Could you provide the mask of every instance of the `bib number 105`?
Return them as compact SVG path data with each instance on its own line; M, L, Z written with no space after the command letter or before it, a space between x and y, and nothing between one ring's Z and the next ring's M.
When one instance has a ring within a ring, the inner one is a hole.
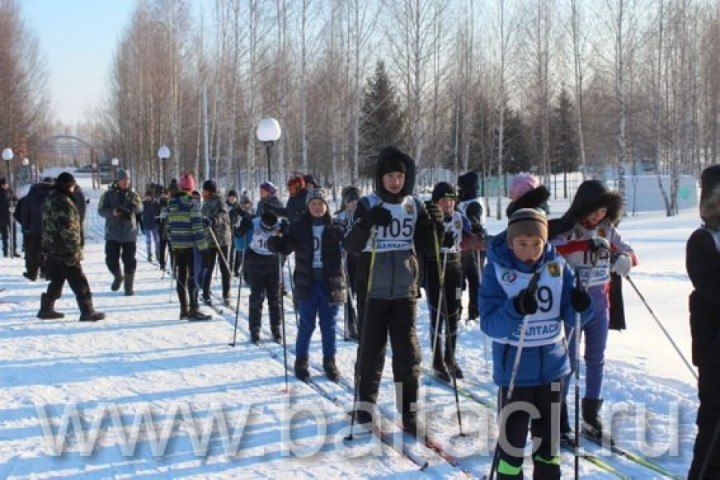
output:
M403 218L402 225L399 218L393 218L389 226L382 226L382 237L410 237L413 232L413 218Z

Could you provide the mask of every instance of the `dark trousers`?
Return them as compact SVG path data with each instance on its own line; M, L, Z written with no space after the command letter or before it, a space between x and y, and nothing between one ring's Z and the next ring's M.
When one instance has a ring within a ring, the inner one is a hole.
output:
M279 331L280 325L280 304L279 281L279 267L277 257L273 255L269 257L267 262L254 262L252 265L248 264L244 270L245 280L250 285L249 310L249 328L251 332L259 332L261 328L261 322L263 303L267 295L271 328L274 332Z
M10 235L11 225L9 224L0 226L0 234L2 238L2 242L3 254L6 258L9 254L9 241ZM13 254L17 254L17 227L13 229L12 234Z
M42 265L41 236L28 233L24 234L25 252L25 263L28 276L33 279L37 277L38 271Z
M427 295L430 315L430 334L431 346L434 350L435 354L434 362L441 362L443 357L448 368L455 366L455 350L457 338L457 327L461 312L462 273L460 258L459 254L449 254L445 269L443 298L440 313L440 323L437 327L438 339L435 338L437 315L437 308L440 291L440 281L438 267L435 262L426 262ZM443 330L445 335L445 343L441 342ZM442 271L442 263L439 270Z
M511 402L507 402L507 387L500 387L498 404L507 406L499 415L500 427L500 434L505 436L509 445L517 449L524 449L528 435L528 424L537 448L533 456L534 480L551 480L560 479L559 429L561 388L561 383L559 380L554 391L551 384L529 387L514 387ZM523 456L515 456L500 447L497 468L497 480L520 480L524 478L522 472ZM539 414L539 418L531 419L526 407L509 413L512 405L521 402L534 406ZM553 405L555 409L555 416L551 415Z
M484 253L470 250L462 252L461 257L463 277L463 291L466 287L469 291L468 318L475 319L479 317L478 300L478 296L484 262Z
M120 259L122 259L125 275L134 273L136 269L136 242L118 242L108 240L105 245L106 265L112 274L121 273L120 264Z
M173 250L174 264L176 271L176 289L181 309L181 313L186 313L189 308L194 311L198 309L198 287L195 278L195 262L196 250L192 248L185 248Z
M211 248L205 251L203 255L203 265L202 288L204 297L209 297L212 277L216 263L219 262L219 266L221 274L222 284L222 294L223 298L230 298L230 284L231 276L229 267L225 262L228 258L229 246L218 247L222 254L220 255L217 248Z
M164 269L166 264L166 252L169 248L167 236L163 233L162 229L160 230L159 241L157 251L157 256L158 262L161 268ZM173 257L171 253L171 264L173 261Z
M698 390L700 403L696 421L698 431L694 447L694 456L688 476L689 480L700 480L720 479L720 435L716 438L713 446L713 438L720 421L720 378L717 367L700 365L698 369L699 373ZM704 462L709 456L708 465L702 479L699 476Z
M405 417L411 414L413 403L417 402L421 359L421 350L418 342L415 323L416 309L416 298L407 298L387 300L371 298L368 302L366 317L361 328L358 350L359 386L359 397L361 401L375 404L384 365L388 336L389 334L392 351L392 364L394 381L401 386L397 389L396 405L399 412Z
M92 311L91 302L91 293L88 281L83 271L80 263L70 266L52 257L48 257L46 263L46 272L50 281L47 290L47 296L53 300L60 298L66 280L74 293L81 313L89 313Z

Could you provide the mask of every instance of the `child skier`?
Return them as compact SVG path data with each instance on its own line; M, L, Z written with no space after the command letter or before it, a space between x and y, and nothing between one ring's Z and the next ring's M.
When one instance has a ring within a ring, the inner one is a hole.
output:
M198 304L198 293L199 285L196 278L197 268L197 260L201 254L208 246L205 234L205 227L201 213L199 203L192 199L190 193L195 189L195 181L193 176L188 173L182 175L178 184L180 189L170 200L168 204L166 220L176 275L176 286L180 307L180 320L209 320L211 317L200 312Z
M595 440L602 440L603 428L599 413L603 402L601 398L605 352L609 325L609 285L611 272L624 276L637 264L637 258L630 245L624 242L615 226L621 217L622 207L622 197L616 192L611 192L598 180L587 180L580 185L569 209L561 218L550 222L550 242L580 276L580 280L590 293L594 306L594 318L582 328L585 340L586 386L582 405L583 431ZM567 421L567 407L564 401L561 413L561 431L565 438L569 437L570 427ZM574 361L575 350L574 338L568 344L571 357ZM565 396L569 387L569 380L565 385Z
M488 263L483 272L483 279L480 289L481 330L493 338L493 381L499 386L501 438L505 437L508 444L522 451L527 440L530 415L526 409L518 409L510 403L525 402L536 407L540 415L530 423L531 437L539 439L539 445L533 457L535 479L560 479L560 459L557 449L559 438L553 438L552 432L558 432L557 419L551 415L551 406L560 402L562 379L571 371L563 334L562 323L567 331L575 326L577 312L581 312L583 323L592 316L592 304L588 293L575 285L574 273L563 259L547 241L547 219L542 211L534 209L520 209L511 216L506 231L492 239L488 253ZM499 480L522 478L522 457L499 447L494 460ZM508 399L510 382L514 380L512 394ZM515 359L518 354L520 363L515 371Z
M248 247L245 253L245 261L243 267L245 280L250 286L249 328L252 342L257 343L260 339L262 308L265 296L267 296L271 328L273 339L280 344L282 338L280 330L280 302L279 293L280 271L278 255L269 250L268 243L270 238L279 234L283 224L275 213L267 209L260 217L251 218L249 214L245 213L235 234L242 236L247 235L249 239Z
M720 479L720 439L717 434L720 423L720 376L717 371L720 366L720 324L718 320L720 316L720 164L705 168L701 176L700 215L703 221L703 226L695 230L689 238L686 248L686 267L694 288L689 298L693 362L699 370L698 392L700 403L696 420L698 431L695 443L693 460L688 476L688 480Z
M345 281L342 269L341 242L345 234L342 225L332 222L324 190L316 189L307 192L307 202L306 211L293 222L282 236L271 237L268 242L270 249L284 255L295 252L295 268L293 276L300 320L296 341L295 376L302 381L306 381L310 376L308 369L308 355L310 342L318 316L322 336L323 366L327 378L334 382L339 381L339 374L335 362L336 345L335 328L339 307L345 300Z
M469 172L458 177L459 199L457 207L460 212L470 223L470 231L463 232L460 246L463 278L463 289L468 288L469 292L468 319L473 320L477 319L479 315L477 302L479 285L483 266L485 262L485 237L486 233L485 226L485 212L482 199L480 196L479 179L476 172Z
M430 318L430 338L433 355L433 369L437 377L444 381L449 381L451 377L463 378L463 374L456 362L455 351L457 339L457 327L461 312L462 273L460 243L463 232L469 233L471 229L469 221L459 212L455 210L457 194L453 186L446 182L440 182L433 189L431 201L442 210L444 218L444 235L434 255L425 259L425 275ZM439 308L441 280L443 282L442 303ZM445 330L445 341L444 348L441 341L443 326Z
M356 281L358 297L360 338L356 374L357 396L364 406L375 405L384 363L388 332L392 343L394 381L398 384L398 409L402 414L403 429L412 434L417 433L417 415L415 406L418 395L421 353L416 333L415 322L418 287L418 265L416 250L422 255L429 256L434 253L433 238L443 233L443 216L439 208L433 204L426 206L412 195L415 178L415 163L408 155L393 147L387 147L380 152L375 169L375 191L360 200L355 213L355 220L345 238L344 245L349 254L358 254ZM356 405L352 419L364 424L372 421L372 412Z

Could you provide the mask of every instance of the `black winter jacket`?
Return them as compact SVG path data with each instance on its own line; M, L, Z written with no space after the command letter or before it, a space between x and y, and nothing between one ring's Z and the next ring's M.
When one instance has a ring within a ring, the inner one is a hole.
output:
M699 228L692 233L686 245L686 268L694 289L689 298L690 321L692 341L692 353L693 363L697 366L720 366L720 299L720 244L713 236L713 231L705 228ZM720 238L720 232L714 232Z
M310 296L313 277L313 262L314 244L312 230L312 220L308 212L299 217L296 222L291 223L283 237L276 237L270 241L269 245L271 249L286 256L295 250L295 270L293 275L295 286L295 295L299 298L306 298ZM321 240L321 254L323 266L323 276L330 299L330 304L342 304L345 300L345 292L346 284L342 267L342 247L341 242L344 236L344 228L342 224L333 221L328 213L324 219L324 227Z

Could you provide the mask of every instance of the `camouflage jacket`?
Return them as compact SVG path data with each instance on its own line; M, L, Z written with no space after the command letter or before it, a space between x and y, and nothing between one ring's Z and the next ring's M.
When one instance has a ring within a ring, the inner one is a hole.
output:
M59 189L54 188L44 201L41 208L42 220L42 250L45 255L56 259L69 266L76 265L83 259L82 248L82 226L79 212L70 195Z
M209 218L212 222L212 227L206 227L206 230L212 229L212 232L217 240L217 246L212 234L207 230L208 243L211 247L220 246L220 247L229 246L231 242L231 228L227 205L217 194L212 194L202 205L201 212L204 218Z

